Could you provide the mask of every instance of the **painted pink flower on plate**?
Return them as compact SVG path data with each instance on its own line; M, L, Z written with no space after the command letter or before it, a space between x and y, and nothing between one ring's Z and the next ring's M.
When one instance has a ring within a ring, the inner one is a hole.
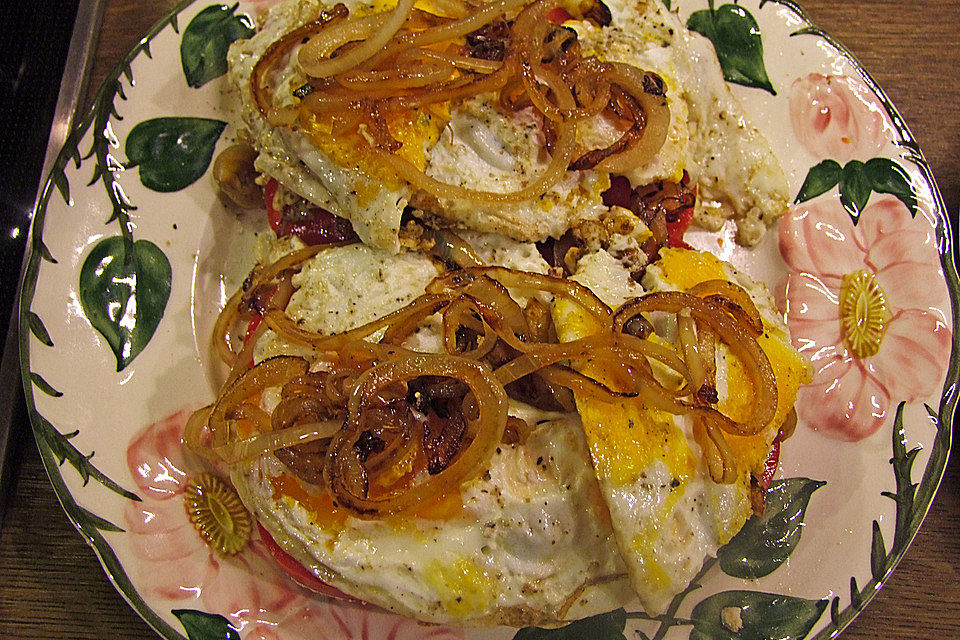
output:
M183 495L192 474L204 470L201 462L188 459L179 442L189 411L184 410L150 425L134 437L127 449L127 462L143 501L127 503L125 515L131 550L136 558L130 572L138 591L146 597L163 601L172 609L191 609L222 615L239 631L243 640L323 640L335 638L345 640L462 640L462 631L438 626L428 626L381 611L332 601L304 590L291 580L275 563L263 543L256 536L240 554L225 558L216 554L203 542L187 515Z
M805 149L818 159L832 159L843 164L852 159L867 160L880 154L889 138L889 123L879 102L862 82L847 76L830 76L819 74L810 74L796 80L790 88L789 105L791 123L795 134Z
M855 226L835 195L794 209L780 222L780 251L790 269L785 290L787 322L795 345L811 362L814 372L812 383L801 389L796 403L800 417L815 429L838 439L854 441L870 436L882 426L897 403L922 400L937 394L950 358L951 334L947 311L949 307L934 230L923 214L913 220L907 208L893 196L874 196Z

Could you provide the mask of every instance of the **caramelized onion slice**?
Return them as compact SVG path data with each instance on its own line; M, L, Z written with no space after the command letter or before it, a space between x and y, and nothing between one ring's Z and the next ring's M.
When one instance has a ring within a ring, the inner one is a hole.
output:
M361 376L349 401L347 425L331 441L324 467L324 478L337 503L348 508L361 518L378 518L407 511L434 499L480 473L502 438L507 420L507 396L486 365L458 356L418 354L388 361L373 367ZM398 488L383 495L367 495L361 487L369 487L368 479L356 477L366 472L356 446L364 431L361 421L362 412L386 385L410 381L423 376L434 376L451 378L468 385L478 416L468 422L463 447L449 465L437 474L414 480L412 486Z
M412 46L425 46L464 36L476 30L495 19L511 11L520 8L531 0L498 0L488 4L468 15L460 19L440 27L424 31L409 38L406 43Z
M238 289L226 302L223 309L219 313L212 332L212 338L215 350L223 362L232 367L238 358L231 341L231 331L239 316L239 305L243 293L243 289Z
M687 308L698 325L702 324L711 330L731 351L742 363L752 383L755 394L752 413L743 423L724 418L722 426L723 430L743 436L755 435L769 425L776 413L778 402L778 393L773 369L767 357L753 336L721 307L709 301L690 294L672 291L651 293L627 303L618 310L613 319L613 328L616 333L622 334L625 323L638 314L646 312L663 311L676 314Z
M712 480L719 484L730 484L736 481L738 474L738 470L736 456L730 448L722 430L711 417L697 416L693 422L693 432L695 441L700 445Z
M608 157L598 163L595 168L608 172L624 174L648 163L662 146L667 137L670 124L670 113L663 90L662 80L654 74L646 73L632 66L619 63L610 63L612 70L607 76L611 82L622 88L635 101L640 108L642 115L635 115L632 130L637 132L636 138L628 141L626 149Z
M213 448L214 453L222 460L228 464L236 464L254 459L266 453L319 440L330 438L342 427L341 421L323 421L293 426L279 430L262 432L250 437L231 441L221 446Z
M399 176L414 187L442 199L459 200L469 200L488 203L518 203L538 197L561 181L569 165L575 150L575 132L572 125L563 122L559 127L559 137L548 165L533 182L515 191L503 192L484 191L439 181L429 176L404 158L391 153L375 150L377 157ZM488 213L496 217L503 217L507 215L492 208ZM485 78L493 78L493 74Z
M306 373L308 366L305 359L293 356L277 356L262 361L242 374L221 393L210 414L210 424L214 447L225 443L229 435L224 425L228 414L233 411L243 402L253 397L257 398L268 387L280 385Z
M259 112L266 118L270 117L272 92L264 86L267 75L279 61L295 46L305 39L310 37L324 29L330 23L346 16L348 12L343 4L338 4L331 9L323 12L319 18L288 33L270 45L254 66L250 78L250 87L252 98Z
M589 288L573 280L531 272L516 270L503 267L492 266L462 269L438 276L426 288L427 292L436 293L452 289L461 290L469 285L475 278L483 276L493 279L508 288L529 292L545 292L568 300L576 304L604 326L608 323L612 315L612 310Z
M382 50L401 27L406 20L414 4L414 0L399 0L398 4L386 17L382 24L366 39L340 56L328 59L318 59L313 56L317 53L311 48L301 48L302 55L298 54L298 62L305 73L315 78L327 78L348 70L365 61Z
M367 38L374 30L382 27L387 18L388 13L378 13L359 17L354 17L341 21L335 29L323 29L311 37L300 48L297 53L297 59L302 68L305 65L314 65L328 58L341 47L349 43Z
M707 298L723 307L729 313L739 320L757 336L761 335L764 331L762 318L752 299L747 291L742 287L727 280L715 279L699 283L688 289L688 293L701 297Z

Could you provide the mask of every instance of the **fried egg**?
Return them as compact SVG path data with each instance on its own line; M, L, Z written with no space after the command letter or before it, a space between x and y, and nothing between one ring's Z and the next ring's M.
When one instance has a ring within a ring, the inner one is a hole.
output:
M785 175L769 143L757 128L727 85L711 42L699 34L688 30L675 12L668 10L660 0L604 0L611 12L615 27L599 28L587 22L567 22L578 31L578 39L585 52L610 60L628 63L658 73L666 82L668 99L674 121L663 150L648 167L637 167L629 177L634 184L645 184L657 179L669 179L670 171L686 170L699 190L695 221L706 229L718 230L728 218L736 221L738 242L746 246L756 245L770 225L782 216L789 203L789 193Z
M672 598L694 578L705 560L738 531L752 513L750 497L751 473L759 478L776 434L795 401L799 384L810 380L809 364L791 347L788 334L766 289L710 254L682 249L663 249L660 260L647 268L644 284L647 291L688 289L699 282L721 279L736 283L748 290L763 318L765 333L758 340L777 377L779 402L776 416L762 432L751 437L726 436L737 462L737 478L731 485L712 482L693 436L691 420L646 405L639 398L610 403L595 398L577 397L577 405L601 491L611 515L611 522L619 549L628 568L632 584L646 612L663 613ZM718 408L725 414L739 420L749 414L754 391L748 377L724 345L717 352ZM581 261L574 278L591 289L614 309L634 294L614 260L601 252ZM597 330L589 316L576 307L559 301L553 308L559 339L567 341L586 336ZM586 375L601 375L587 363L580 366Z
M624 606L634 598L624 564L614 542L609 515L600 494L578 415L544 412L513 402L510 411L536 427L524 444L500 445L485 473L462 486L457 494L412 515L376 520L361 520L334 506L327 490L302 481L270 453L232 473L244 502L284 549L326 583L361 599L393 611L427 621L462 624L554 625ZM285 312L303 327L331 332L348 330L399 308L421 293L437 272L431 260L419 254L392 255L384 250L359 244L322 250L297 276L298 290ZM470 237L479 254L503 264L544 271L547 267L533 245L478 234ZM257 360L284 353L298 354L296 346L281 344L270 331L258 343ZM407 346L424 350L441 345L427 326Z
M541 241L598 218L606 211L601 195L611 182L609 174L596 170L568 171L563 179L539 198L517 203L490 203L451 199L416 198L413 189L376 161L363 135L333 140L330 124L311 119L292 130L273 127L258 111L249 90L250 76L257 61L278 37L314 19L327 5L316 0L285 0L266 12L257 35L234 43L229 52L230 78L241 96L241 113L258 156L254 165L262 174L277 179L286 189L350 221L363 243L397 253L403 209L411 204L460 228L496 233L524 241ZM786 179L769 146L728 89L709 41L686 30L678 18L658 1L612 0L606 2L614 21L602 28L586 21L570 20L564 24L576 30L583 52L605 61L621 62L655 72L665 81L670 120L666 141L650 162L629 172L632 183L640 186L660 179L678 181L686 169L701 192L696 220L714 229L728 218L737 220L739 242L752 246L786 209L788 199ZM539 118L526 109L508 115L495 107L496 97L489 93L459 103L421 110L385 122L390 134L403 144L397 153L432 178L448 184L500 193L516 190L532 182L547 167L544 136ZM275 107L297 104L293 91L308 81L291 54L269 83ZM577 140L585 148L598 148L615 140L618 134L602 116L582 123ZM370 6L358 0L344 1L353 16L391 8L392 1Z
M722 278L746 287L762 314L766 331L759 341L777 373L781 406L772 424L754 438L729 438L739 466L736 482L722 486L711 480L688 421L629 400L613 403L578 397L576 413L548 413L511 401L510 412L536 428L523 444L501 445L485 472L439 503L401 517L364 521L335 506L325 490L298 477L272 453L235 468L232 477L244 501L284 550L325 582L363 600L420 620L463 625L554 625L639 602L648 613L659 614L716 550L739 530L751 512L750 476L761 469L778 429L807 374L765 289L709 254L666 249L639 285L612 246L582 255L574 277L614 308L648 290L686 289L700 281ZM258 155L255 168L293 193L350 221L363 243L323 249L292 280L296 290L285 311L301 328L330 334L349 330L399 309L419 295L439 271L432 259L400 249L401 215L414 204L456 228L484 263L540 273L549 270L534 244L610 214L602 199L611 177L601 170L570 171L539 199L508 205L449 200L420 203L411 187L373 160L362 131L355 139L334 141L327 123L306 120L294 130L273 127L256 109L248 84L255 64L276 39L315 18L327 5L316 0L284 0L262 15L258 34L230 46L230 80L240 93L242 117ZM739 241L752 245L787 207L786 180L768 145L727 88L709 41L691 33L658 1L610 0L611 27L570 20L585 54L654 71L664 80L671 120L664 145L649 163L629 173L632 184L679 179L688 171L699 189L697 218L708 227L736 219ZM490 94L386 122L405 160L441 183L507 193L528 184L548 163L541 123L524 111L503 114ZM738 361L720 348L717 374L722 411L734 417L748 412L753 393ZM292 92L307 81L291 54L268 79L275 107L297 104ZM561 340L571 340L596 330L578 309L553 301L553 320ZM585 147L605 145L617 135L611 124L598 118L580 128L578 140ZM310 355L267 331L255 347L256 361L282 354ZM421 351L440 351L439 326L427 323L405 345ZM395 2L344 1L353 16L391 8ZM617 237L635 250L641 240Z
M750 514L750 473L760 473L778 427L807 374L806 365L792 348L767 291L710 254L666 248L661 261L648 267L647 289L685 289L702 280L725 278L746 287L762 312L767 333L760 342L776 370L782 409L768 428L753 438L730 438L740 468L736 482L722 486L711 480L686 421L629 400L617 403L577 398L577 413L550 413L511 400L510 412L536 427L523 444L500 445L487 471L441 501L412 513L378 520L362 520L335 506L328 492L301 479L271 453L235 470L232 477L245 503L280 545L321 580L361 599L421 620L462 625L555 625L630 604L636 599L652 615L663 611L672 597L689 583L707 557L737 532ZM346 331L400 308L421 293L438 272L431 259L416 253L396 254L359 244L322 250L296 277L297 290L285 312L303 328L330 333ZM574 277L614 308L645 292L618 260L602 250L584 256ZM483 260L542 273L548 269L534 245L476 232L467 237ZM748 408L753 392L733 357L719 349L718 375L722 410L734 416ZM590 320L571 307L555 301L553 312L559 338L567 340L590 333ZM269 332L258 343L256 359L298 351ZM438 327L424 326L406 346L420 350L439 351Z

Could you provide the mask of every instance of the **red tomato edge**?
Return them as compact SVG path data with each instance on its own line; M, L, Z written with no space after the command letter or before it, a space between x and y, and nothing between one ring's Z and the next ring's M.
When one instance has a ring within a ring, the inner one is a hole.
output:
M287 574L299 585L306 589L328 597L363 604L363 601L351 596L324 582L311 573L292 556L283 550L264 527L258 521L257 525L260 537L267 551Z
M667 225L669 242L669 246L673 248L678 248L691 249L692 247L684 240L684 236L691 224L693 216L693 207L688 207L680 215L676 222L668 222Z
M760 485L765 491L769 488L777 472L779 466L780 448L780 442L776 440L773 444L764 465L764 470L762 475L759 480Z
M263 193L265 206L267 213L268 223L276 235L281 235L281 230L282 216L280 211L274 208L273 204L279 187L278 181L274 179L270 179L263 188Z

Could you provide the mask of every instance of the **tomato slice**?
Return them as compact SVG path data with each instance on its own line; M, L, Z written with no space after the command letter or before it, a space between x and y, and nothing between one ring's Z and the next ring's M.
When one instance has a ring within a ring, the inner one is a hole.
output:
M279 236L281 235L282 212L274 208L273 204L279 185L278 181L274 179L270 179L264 187L263 192L269 225L274 232Z
M780 441L775 441L764 464L764 470L762 475L759 479L760 486L765 490L769 488L778 469L780 452Z
M545 14L546 19L553 24L560 25L569 20L573 19L571 14L563 7L557 7L552 9Z
M295 235L308 245L318 245L357 241L358 237L354 231L351 223L347 220L318 207L310 209L307 215L299 220L289 220L284 214L284 210L279 210L274 207L275 197L280 184L274 179L270 179L264 187L263 192L268 221L271 228L278 237L290 235Z
M294 558L280 547L262 525L258 522L257 524L260 536L266 549L274 559L288 574L296 583L305 588L331 598L350 601L356 603L363 604L361 600L348 595L336 588L325 583L311 573Z
M682 211L677 220L672 222L668 220L667 225L669 245L672 248L680 248L691 249L690 245L685 242L684 236L691 224L694 211L693 207L687 207Z

